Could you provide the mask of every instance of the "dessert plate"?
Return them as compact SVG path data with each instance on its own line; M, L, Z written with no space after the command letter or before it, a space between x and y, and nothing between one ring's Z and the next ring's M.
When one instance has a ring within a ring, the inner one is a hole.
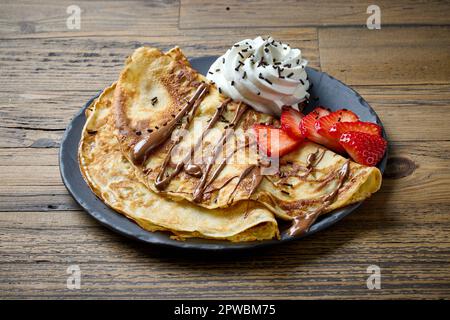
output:
M349 214L360 206L361 202L340 209L319 218L304 235L296 237L289 236L286 231L291 224L280 222L281 240L276 240L234 243L226 241L191 238L185 241L178 241L170 238L170 234L166 232L148 232L129 219L105 205L90 189L82 177L78 162L78 146L84 124L86 120L84 111L98 95L89 100L85 105L75 116L68 126L62 139L59 156L60 172L64 183L71 194L83 209L102 224L111 229L121 234L145 242L165 246L189 249L212 250L235 250L246 249L282 243L307 236L329 227ZM374 110L369 106L359 94L344 84L325 73L307 67L308 78L312 84L310 104L304 111L307 113L317 106L322 105L334 110L346 108L356 113L362 121L374 122L382 126L381 122ZM218 57L202 57L190 60L192 67L205 75L211 65ZM387 160L387 152L377 166L384 173ZM383 136L386 140L386 135L383 128Z

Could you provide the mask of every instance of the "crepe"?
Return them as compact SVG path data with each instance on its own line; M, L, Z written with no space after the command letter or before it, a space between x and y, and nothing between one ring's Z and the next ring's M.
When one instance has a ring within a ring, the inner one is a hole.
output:
M283 219L295 220L290 234L304 233L319 215L365 199L378 190L381 184L381 172L375 167L367 167L353 162L323 147L307 141L297 150L280 159L266 158L258 152L251 134L235 135L231 134L228 140L223 139L232 128L236 132L251 132L250 127L256 123L277 123L276 119L253 110L242 103L233 101L221 95L215 85L207 82L206 78L191 68L178 47L165 54L157 49L144 47L136 50L127 63L118 80L113 99L116 133L123 153L135 169L137 178L150 189L162 195L185 200L208 209L223 208L241 203L257 201ZM232 156L245 161L226 161L231 149ZM200 160L190 156L199 150ZM176 134L176 130L182 128L182 134Z
M227 183L231 177L238 175L250 165L257 165L258 155L255 148L245 147L249 138L243 134L238 138L231 132L247 132L251 125L257 122L274 121L272 117L257 112L238 102L231 101L219 93L215 86L204 85L207 79L192 69L179 48L174 48L167 55L157 49L144 47L136 50L127 62L124 70L121 74L114 95L114 112L116 123L116 132L123 152L137 170L136 174L140 180L155 192L167 194L176 199L185 199L210 209L224 207L240 200L246 200L250 198L255 181L250 173L242 179L238 185L235 180ZM150 157L134 151L147 142L153 145L153 151ZM226 156L236 156L236 160L232 163L227 162L223 170L219 170ZM181 139L172 150L177 129ZM246 161L239 161L238 156L244 153L248 154ZM182 169L180 165L186 157L190 156L194 150L192 159L185 162ZM194 171L202 166L201 170L209 172L200 176ZM236 155L232 152L238 145L243 148ZM232 202L227 197L234 189ZM207 168L208 157L212 159L211 166ZM224 146L218 151L213 158L214 149ZM211 179L215 172L221 171L219 175ZM199 89L205 86L205 92ZM202 98L195 101L191 98ZM192 170L185 170L189 166Z
M180 240L191 237L196 237L228 240L233 241L247 241L273 239L279 236L277 221L269 210L255 202L241 203L225 210L221 209L209 210L184 201L177 202L166 198L151 191L135 177L134 168L122 154L117 140L113 133L114 127L112 115L112 98L115 85L105 90L87 111L88 118L82 133L79 149L79 162L82 173L86 181L95 194L112 208L133 220L143 228L149 231L170 231L173 237Z

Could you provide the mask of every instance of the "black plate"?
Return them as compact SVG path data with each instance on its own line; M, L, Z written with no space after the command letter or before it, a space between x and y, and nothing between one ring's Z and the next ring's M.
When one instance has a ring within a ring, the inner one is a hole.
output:
M75 116L67 128L61 143L59 160L62 179L67 188L77 202L93 217L107 227L123 235L149 243L182 248L209 250L228 250L245 249L281 243L306 236L327 228L343 218L360 206L360 202L335 211L320 218L305 235L296 238L288 236L286 232L282 232L281 240L274 240L254 242L233 243L225 241L201 239L192 238L182 242L170 239L169 233L161 232L149 232L143 229L133 222L105 205L90 189L82 177L77 160L77 150L85 120L84 110L98 95L90 100ZM313 86L311 90L311 103L305 111L308 112L318 105L326 106L334 110L346 107L356 113L362 121L367 121L383 125L373 109L368 105L360 95L339 81L324 73L311 68L307 68L308 77ZM206 74L210 66L217 57L204 57L191 60L192 66L200 72ZM383 173L387 160L387 153L378 166ZM383 129L383 136L386 137Z

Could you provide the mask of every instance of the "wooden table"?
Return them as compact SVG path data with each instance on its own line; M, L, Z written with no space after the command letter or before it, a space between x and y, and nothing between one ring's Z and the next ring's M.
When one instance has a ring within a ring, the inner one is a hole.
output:
M395 298L433 299L450 297L450 1L375 1L381 9L381 30L368 30L366 26L368 1L316 0L298 2L291 0L229 1L173 0L141 1L12 1L0 0L0 298L288 298L366 298L370 299ZM365 202L359 210L332 227L304 240L239 255L201 255L161 249L127 239L108 230L88 216L71 198L61 181L58 165L58 145L65 128L71 118L90 97L116 79L126 56L139 46L146 45L167 49L178 44L189 57L220 54L239 39L267 34L301 48L310 65L330 74L355 88L374 108L385 124L390 141L390 159L381 191ZM81 290L70 290L66 287L67 269L71 264L81 267ZM67 29L67 6L75 4L81 8L81 29ZM366 285L368 265L381 267L381 289L369 290Z

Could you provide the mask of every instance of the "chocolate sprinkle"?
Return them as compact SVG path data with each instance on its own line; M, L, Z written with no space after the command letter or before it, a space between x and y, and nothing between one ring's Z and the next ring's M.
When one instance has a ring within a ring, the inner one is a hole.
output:
M220 115L219 120L219 121L227 123L229 123L229 121L222 115Z
M282 72L281 68L277 68L278 70L278 77L281 78L282 77L281 72Z
M261 57L261 58L257 66L259 67L264 65L264 57Z
M292 77L294 74L292 71L291 73L286 76L288 78Z

